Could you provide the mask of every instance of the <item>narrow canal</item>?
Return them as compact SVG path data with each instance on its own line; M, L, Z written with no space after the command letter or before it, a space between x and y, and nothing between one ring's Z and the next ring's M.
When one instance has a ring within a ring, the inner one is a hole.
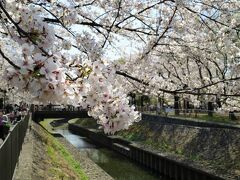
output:
M91 159L97 164L112 177L117 180L168 180L168 179L164 177L160 177L155 174L151 173L149 170L142 167L129 160L125 157L115 152L102 147L96 146L89 141L89 139L87 139L78 135L72 134L69 130L63 129L58 129L57 132L61 133L67 140L81 151L85 153Z

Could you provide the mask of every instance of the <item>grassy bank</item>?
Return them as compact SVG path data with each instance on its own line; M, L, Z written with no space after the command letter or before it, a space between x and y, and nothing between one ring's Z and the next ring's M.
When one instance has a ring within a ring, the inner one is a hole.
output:
M37 133L39 137L42 142L43 146L42 148L45 150L46 154L45 153L47 164L48 168L44 168L48 171L46 173L49 178L46 179L52 179L56 180L63 179L67 179L71 180L72 179L87 180L88 178L84 172L83 171L79 164L67 150L63 145L52 136L43 129L39 127L36 133ZM49 123L53 120L49 120L41 123L47 129L52 129L49 125Z
M144 149L159 153L164 153L165 155L175 159L181 160L195 166L225 177L229 177L226 179L233 179L240 176L240 134L238 130L211 128L202 128L185 126L175 125L163 125L160 123L153 123L146 121L140 121L139 123L135 123L127 130L121 131L115 134L127 140L134 142ZM88 128L96 125L96 120L89 121L85 119L76 119L71 122Z
M82 170L78 162L74 160L73 156L65 149L65 147L52 137L48 137L47 144L47 152L52 161L51 164L52 164L52 168L50 169L51 173L54 173L56 177L59 177L59 179L63 179L68 176L68 173L72 174L73 176L77 177L77 179L85 180L89 179L87 177Z
M209 170L213 172L218 175L221 175L228 178L226 179L232 179L237 178L240 174L240 135L239 131L235 130L228 129L206 128L200 128L184 126L172 125L164 125L146 122L139 122L131 126L128 130L121 131L116 134L130 141L133 141L138 144L142 147L158 153L163 153L171 157L182 160L191 164L195 164L194 166L200 167L204 169Z
M72 119L68 122L70 123L77 124L83 127L97 129L99 125L98 125L96 120L92 118L74 118L76 119Z

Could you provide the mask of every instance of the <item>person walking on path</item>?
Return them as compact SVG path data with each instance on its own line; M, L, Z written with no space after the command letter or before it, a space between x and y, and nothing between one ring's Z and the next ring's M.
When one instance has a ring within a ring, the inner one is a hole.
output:
M5 138L4 131L4 127L3 116L3 112L4 111L0 110L0 137L3 141Z

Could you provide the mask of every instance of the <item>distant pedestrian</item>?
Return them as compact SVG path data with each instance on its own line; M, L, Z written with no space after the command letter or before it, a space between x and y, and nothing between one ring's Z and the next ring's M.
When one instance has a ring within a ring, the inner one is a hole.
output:
M4 132L4 128L2 124L0 126L0 139L5 140ZM1 121L1 120L0 119L0 121Z
M0 110L0 138L3 140L5 140L6 135L7 136L9 129L9 127L5 126L3 116L3 112L4 111Z

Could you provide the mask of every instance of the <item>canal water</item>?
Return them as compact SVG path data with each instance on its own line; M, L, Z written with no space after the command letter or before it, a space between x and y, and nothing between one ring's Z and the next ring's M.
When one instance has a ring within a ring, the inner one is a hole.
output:
M67 140L81 151L85 153L91 159L97 164L112 177L117 180L169 180L164 177L157 176L157 175L150 172L150 170L144 168L129 160L125 157L115 152L102 147L96 146L89 141L89 140L84 137L78 135L72 134L69 130L63 129L58 129L57 132L61 133Z

